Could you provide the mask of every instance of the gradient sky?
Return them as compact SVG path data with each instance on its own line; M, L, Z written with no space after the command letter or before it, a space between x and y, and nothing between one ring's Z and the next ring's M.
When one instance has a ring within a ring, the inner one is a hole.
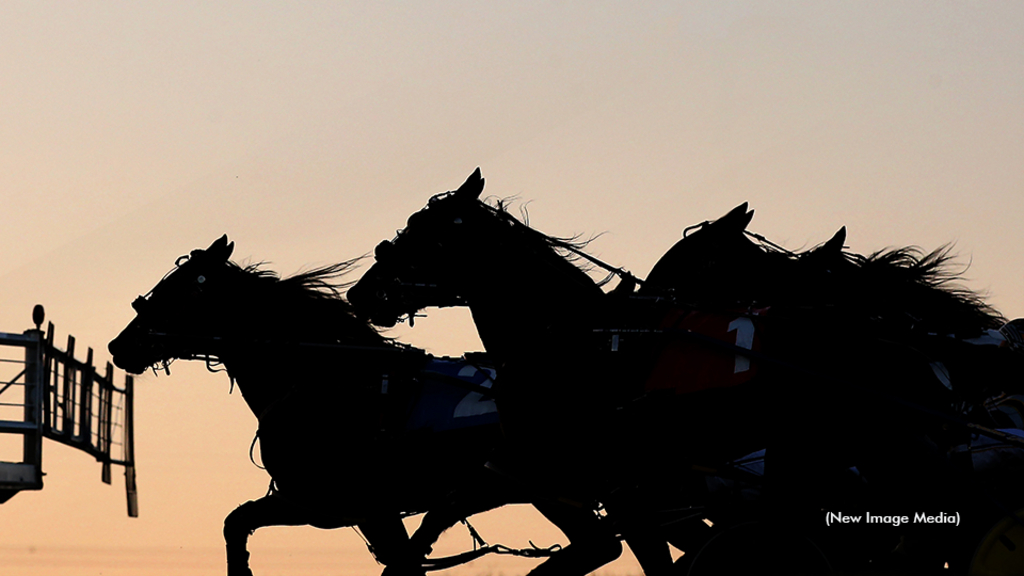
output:
M717 217L744 200L758 211L750 228L790 248L812 247L846 224L849 246L860 253L910 243L929 249L955 241L972 288L987 290L990 302L1009 317L1024 316L1024 4L1009 2L687 2L570 3L522 2L285 3L281 2L7 2L0 8L0 332L29 329L32 305L44 304L62 342L69 332L106 362L106 345L133 316L129 303L156 283L179 256L226 233L236 242L235 259L260 261L285 274L367 253L437 192L455 188L478 165L487 180L486 194L521 197L536 228L558 235L603 233L591 251L642 276L689 224ZM179 362L170 377L137 379L137 445L141 518L126 519L119 470L112 488L99 483L99 465L50 441L44 447L45 490L21 494L0 508L0 554L57 548L210 552L190 573L220 573L221 521L235 505L265 493L267 476L247 461L255 420L225 377ZM253 563L277 550L289 574L318 553L344 573L375 570L353 532L278 528L256 534ZM393 334L442 355L480 348L466 313L446 310ZM515 545L556 539L558 533L525 511L482 522L485 535ZM73 561L80 574L115 573L136 561L125 558L116 565ZM47 568L26 552L14 574L43 574ZM525 573L523 561L511 561L501 570ZM470 545L462 533L451 546Z

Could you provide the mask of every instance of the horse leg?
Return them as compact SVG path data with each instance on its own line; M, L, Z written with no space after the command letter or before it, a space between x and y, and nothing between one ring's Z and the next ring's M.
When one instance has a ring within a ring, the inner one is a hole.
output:
M646 576L665 576L673 573L673 562L667 540L664 535L660 534L657 528L649 525L647 520L641 517L641 521L630 522L628 528L622 531L623 538L636 558ZM610 520L617 518L620 513L619 507L606 504ZM632 515L629 511L623 514L628 517Z
M560 529L570 541L570 545L559 551L532 572L530 576L567 575L584 575L618 558L622 550L619 540L601 524L592 511L555 503L534 503L535 508ZM509 498L475 494L470 498L464 494L456 497L444 506L432 510L425 515L421 525L411 539L415 553L423 555L430 552L430 547L443 532L464 518L511 503ZM671 560L665 544L667 567L671 569ZM385 576L392 576L386 570ZM662 573L648 572L653 575Z
M570 544L529 573L529 576L562 576L574 574L585 575L618 558L622 551L622 546L615 534L600 524L600 520L591 510L548 501L533 503L534 507L561 530L570 541Z
M487 491L475 490L460 490L449 496L448 500L441 505L430 510L424 515L420 525L410 539L411 545L411 552L421 557L428 555L432 551L432 547L441 534L459 522L473 515L491 510L502 506L511 503L507 493L499 490L493 495Z
M572 544L558 552L532 572L530 576L560 575L584 575L619 557L622 547L616 536L606 529L592 511L557 503L546 502L533 504L546 518L562 530ZM470 490L457 492L443 505L433 509L424 516L420 526L411 538L411 551L419 558L429 553L432 545L443 532L464 518L496 508L512 502L522 501L522 498L510 498L507 492L498 490L498 495L490 495L489 491ZM667 567L671 569L671 559L664 545ZM390 569L385 570L384 576L392 576ZM651 574L660 574L663 572L647 572Z
M614 495L610 495L603 501L609 518L618 526L618 530L638 561L646 576L665 576L674 572L671 554L666 536L655 523L649 511L656 510L661 503L654 494L666 494L665 490L659 485L646 484L641 488L618 490ZM678 478L679 474L671 474L670 477Z
M254 501L249 501L240 505L226 517L223 531L226 544L228 576L253 576L248 563L249 555L246 546L248 538L256 529L267 526L287 525L292 526L309 524L308 518L291 504L279 496L269 495Z
M419 563L422 555L416 556L412 551L408 534L400 515L396 514L382 517L374 517L360 522L358 526L367 541L372 553L378 562L385 565L385 569L381 576L423 576L425 572Z

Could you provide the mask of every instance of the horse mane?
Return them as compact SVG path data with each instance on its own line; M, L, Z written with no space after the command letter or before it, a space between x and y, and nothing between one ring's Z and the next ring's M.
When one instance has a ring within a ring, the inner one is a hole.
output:
M493 205L481 200L477 202L501 220L506 222L515 230L521 233L531 244L535 244L540 251L547 249L577 270L579 274L570 273L584 283L593 284L599 288L608 283L613 278L611 274L600 280L595 280L588 274L595 269L592 264L579 256L599 235L584 239L582 234L576 234L566 237L548 235L532 227L529 223L528 215L524 205L520 210L522 218L516 218L508 209L516 199L515 197L495 199Z
M929 252L915 246L893 248L877 251L867 256L851 253L843 253L857 268L861 275L848 290L850 298L858 290L872 290L865 295L874 308L882 310L888 307L890 316L899 313L913 322L912 327L939 334L970 334L986 329L997 329L1006 322L1006 318L986 302L982 293L969 289L962 284L966 267L956 271L956 256L950 243Z
M361 258L349 260L316 268L282 278L278 273L263 268L263 262L242 266L230 261L226 261L229 270L243 281L248 281L255 290L248 297L266 302L275 302L278 307L272 315L253 306L253 314L261 314L266 318L285 319L289 322L298 319L303 323L304 333L299 337L303 340L317 342L350 343L356 342L367 345L386 346L395 346L394 340L380 334L377 328L357 315L343 293L353 282L341 280Z

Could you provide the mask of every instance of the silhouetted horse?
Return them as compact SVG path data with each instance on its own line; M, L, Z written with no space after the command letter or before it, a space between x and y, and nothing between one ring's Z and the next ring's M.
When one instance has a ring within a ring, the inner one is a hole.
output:
M272 525L312 525L323 529L358 525L379 561L389 565L389 573L423 573L418 564L439 533L465 516L512 502L526 502L532 498L484 471L484 465L498 440L498 421L493 402L484 395L493 375L478 359L434 359L420 350L393 342L353 315L334 282L351 264L343 263L282 279L255 266L241 267L228 260L234 246L223 236L208 248L179 259L175 268L145 296L132 303L138 316L108 345L117 366L136 374L179 358L221 362L258 420L262 459L273 480L268 496L243 504L226 518L224 530L230 576L250 574L245 541L256 528ZM583 574L618 556L619 544L591 511L542 501L535 505L575 542L543 565L562 574ZM438 515L428 513L423 523L424 534L412 545L400 518L429 510L461 486L460 493L473 495Z
M679 478L694 466L706 469L768 445L766 480L776 506L810 514L836 501L837 478L854 464L871 478L872 502L895 511L941 507L958 501L965 472L947 457L947 448L965 442L965 430L947 425L1008 381L1009 352L963 342L998 327L1003 319L972 293L950 286L946 251L925 255L906 248L865 257L844 252L842 234L816 250L797 255L748 238L743 231L751 215L744 205L720 221L708 224L670 250L634 295L631 276L609 294L574 262L586 257L579 244L545 235L478 199L484 184L478 170L456 191L434 196L394 239L377 245L376 263L348 293L349 300L375 323L387 326L427 306L468 305L486 349L503 375L495 394L510 447L499 461L521 478L544 479L551 492L612 503L630 485L640 493L666 489L664 478ZM657 549L640 558L648 572L664 571L667 550ZM643 515L625 500L618 509Z

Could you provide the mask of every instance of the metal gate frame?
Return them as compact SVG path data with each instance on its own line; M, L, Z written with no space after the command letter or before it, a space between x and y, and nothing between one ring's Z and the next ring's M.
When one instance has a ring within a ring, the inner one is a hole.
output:
M93 455L102 465L101 481L111 485L111 465L119 465L125 468L127 510L130 517L138 517L138 508L134 448L134 384L132 375L125 375L124 388L114 385L114 367L109 361L101 375L93 364L93 350L88 348L86 361L75 359L75 338L68 335L66 352L54 346L54 326L49 322L45 336L39 328L42 320L40 311L36 328L17 334L0 333L0 346L24 347L24 370L7 382L0 382L0 404L10 407L24 406L23 420L0 420L0 433L19 434L24 436L22 460L18 462L0 462L0 504L22 490L40 490L43 486L42 457L42 438L48 438ZM4 401L3 394L17 386L24 386L24 399L21 404ZM111 455L112 448L120 452L118 459Z

